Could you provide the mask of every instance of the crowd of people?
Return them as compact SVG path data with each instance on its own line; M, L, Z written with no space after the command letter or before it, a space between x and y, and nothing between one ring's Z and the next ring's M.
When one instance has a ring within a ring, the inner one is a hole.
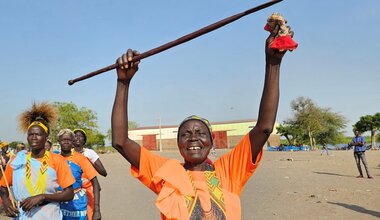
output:
M62 129L58 134L58 142L61 149L59 153L51 151L52 144L49 140L50 127L56 118L56 112L53 106L47 103L34 103L32 107L20 115L20 126L26 134L28 145L21 143L17 144L14 154L9 150L9 143L1 142L1 157L2 175L0 183L0 194L4 210L6 215L15 219L30 219L43 220L58 219L83 220L88 219L97 220L101 219L100 204L100 186L97 178L98 174L106 176L106 171L95 151L91 151L90 155L83 153L90 150L84 147L87 139L84 129L75 129L82 134L78 135L69 129Z
M184 162L162 157L147 150L128 137L128 110L129 88L132 79L137 72L140 61L132 62L134 56L138 56L139 52L130 49L117 60L117 86L112 113L112 145L131 165L131 174L157 195L156 205L163 219L210 219L215 220L232 219L236 220L241 219L241 211L240 196L245 184L255 171L261 160L264 146L273 130L276 118L279 100L280 66L286 51L271 47L279 30L279 25L268 28L270 34L266 41L265 51L266 59L264 87L261 97L257 123L232 150L213 162L209 159L209 155L214 146L212 128L208 120L194 115L185 118L178 126L177 145ZM0 181L0 194L6 215L18 219L58 219L83 220L87 219L98 220L102 218L100 206L100 186L97 175L107 176L107 172L96 152L86 147L87 135L84 129L63 129L58 133L59 153L52 151L52 143L49 139L50 129L57 117L56 112L52 106L47 103L34 103L31 108L20 115L20 126L26 134L28 145L19 142L16 152L12 154L7 143L1 144L1 157L2 177ZM369 178L373 178L368 171L363 148L365 144L358 134L352 141L355 148L355 157L361 177L363 177L360 165L361 160L364 164ZM203 97L193 97L194 106L200 104ZM293 35L289 28L289 34Z

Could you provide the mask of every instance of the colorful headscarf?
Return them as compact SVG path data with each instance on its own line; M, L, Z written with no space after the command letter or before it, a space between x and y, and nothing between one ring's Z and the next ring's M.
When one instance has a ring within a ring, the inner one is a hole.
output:
M191 120L197 120L201 122L206 125L206 126L208 129L212 145L213 143L212 127L210 123L207 119L194 115L192 115L184 119L181 123L178 128L177 137L177 141L179 136L179 131L183 124L188 121Z

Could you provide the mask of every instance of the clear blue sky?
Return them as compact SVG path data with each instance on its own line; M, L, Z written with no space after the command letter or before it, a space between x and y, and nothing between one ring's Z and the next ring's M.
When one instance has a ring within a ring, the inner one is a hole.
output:
M380 4L379 0L332 0L285 0L276 5L245 17L215 31L142 61L138 74L133 80L130 93L130 119L142 126L157 125L161 117L163 124L177 124L188 115L197 114L213 121L234 120L256 118L263 84L264 68L264 42L268 33L263 30L267 17L273 12L281 12L295 31L295 39L299 44L299 48L285 57L282 64L281 97L277 120L281 122L291 115L290 101L300 96L310 97L321 107L329 107L335 112L339 112L349 120L347 132L361 115L372 114L380 111L379 89L380 73L378 65L380 48L378 23ZM17 116L31 105L32 101L48 101L73 102L79 107L90 108L97 113L100 131L105 133L109 128L117 74L113 71L70 86L66 85L68 80L111 64L129 47L144 52L229 16L243 11L265 2L261 0L254 1L238 0L178 1L174 0L146 1L115 0L103 1L96 0L32 1L0 1L0 60L1 88L0 139L10 141L20 140L25 142L25 135L17 130Z

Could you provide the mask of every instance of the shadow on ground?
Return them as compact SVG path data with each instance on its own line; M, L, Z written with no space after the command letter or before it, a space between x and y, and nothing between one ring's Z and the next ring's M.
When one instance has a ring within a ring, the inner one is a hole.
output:
M339 176L346 177L354 177L356 176L348 175L339 174L335 173L323 172L314 171L313 173L327 175Z
M338 203L332 202L328 202L328 203L341 206L348 209L361 213L371 215L376 217L380 217L380 212L375 211L366 209L360 206L347 204L343 203L336 202Z

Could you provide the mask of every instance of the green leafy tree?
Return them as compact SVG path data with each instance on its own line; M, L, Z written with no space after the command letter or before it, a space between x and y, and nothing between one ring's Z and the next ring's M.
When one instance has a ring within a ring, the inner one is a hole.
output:
M353 125L354 129L359 131L362 132L370 131L371 133L371 143L373 148L371 149L376 149L376 133L379 129L380 131L380 112L377 113L373 115L367 115L360 117L360 120Z
M293 121L292 121L288 120L290 121L285 121L276 128L277 130L277 134L278 134L286 138L288 145L296 145L301 138L300 135L302 133L300 130L298 125Z
M96 147L100 147L105 145L105 140L106 136L100 133L96 133L98 134L94 135L92 145L90 146Z
M322 129L321 120L320 122L321 114L320 109L316 105L311 99L304 97L299 97L291 102L291 108L294 113L294 121L296 121L300 128L304 131L302 136L307 137L308 141L304 141L309 143L312 149L316 149L316 142L315 138L316 132Z
M57 124L51 129L51 133L49 138L51 139L53 143L57 143L57 136L58 132L62 129L67 128L74 130L74 129L79 128L85 130L87 135L87 139L86 146L91 147L96 147L103 146L105 137L98 129L97 121L97 117L96 113L92 110L84 107L79 108L72 102L68 103L62 102L55 102L54 105L58 110L59 116Z
M21 143L17 141L12 141L14 142L9 143L9 148L14 149L16 149L18 143Z
M316 139L317 143L322 144L322 145L330 143L331 144L335 144L344 142L344 132L341 130L346 127L346 122L347 122L345 118L337 113L331 112L330 109L322 109L322 121L321 119L322 129L316 133Z
M292 135L293 139L293 144L308 143L312 149L316 149L316 144L336 143L343 138L343 134L342 129L345 127L346 119L337 113L332 112L330 108L322 108L318 106L309 98L303 97L299 97L291 102L291 108L293 112L292 118L284 122L284 126L280 128L280 134L286 138ZM297 139L295 143L294 137Z
M139 127L138 123L133 121L128 121L128 125L129 129L134 129ZM110 129L112 128L108 129L106 137L109 141L112 141L112 129Z

